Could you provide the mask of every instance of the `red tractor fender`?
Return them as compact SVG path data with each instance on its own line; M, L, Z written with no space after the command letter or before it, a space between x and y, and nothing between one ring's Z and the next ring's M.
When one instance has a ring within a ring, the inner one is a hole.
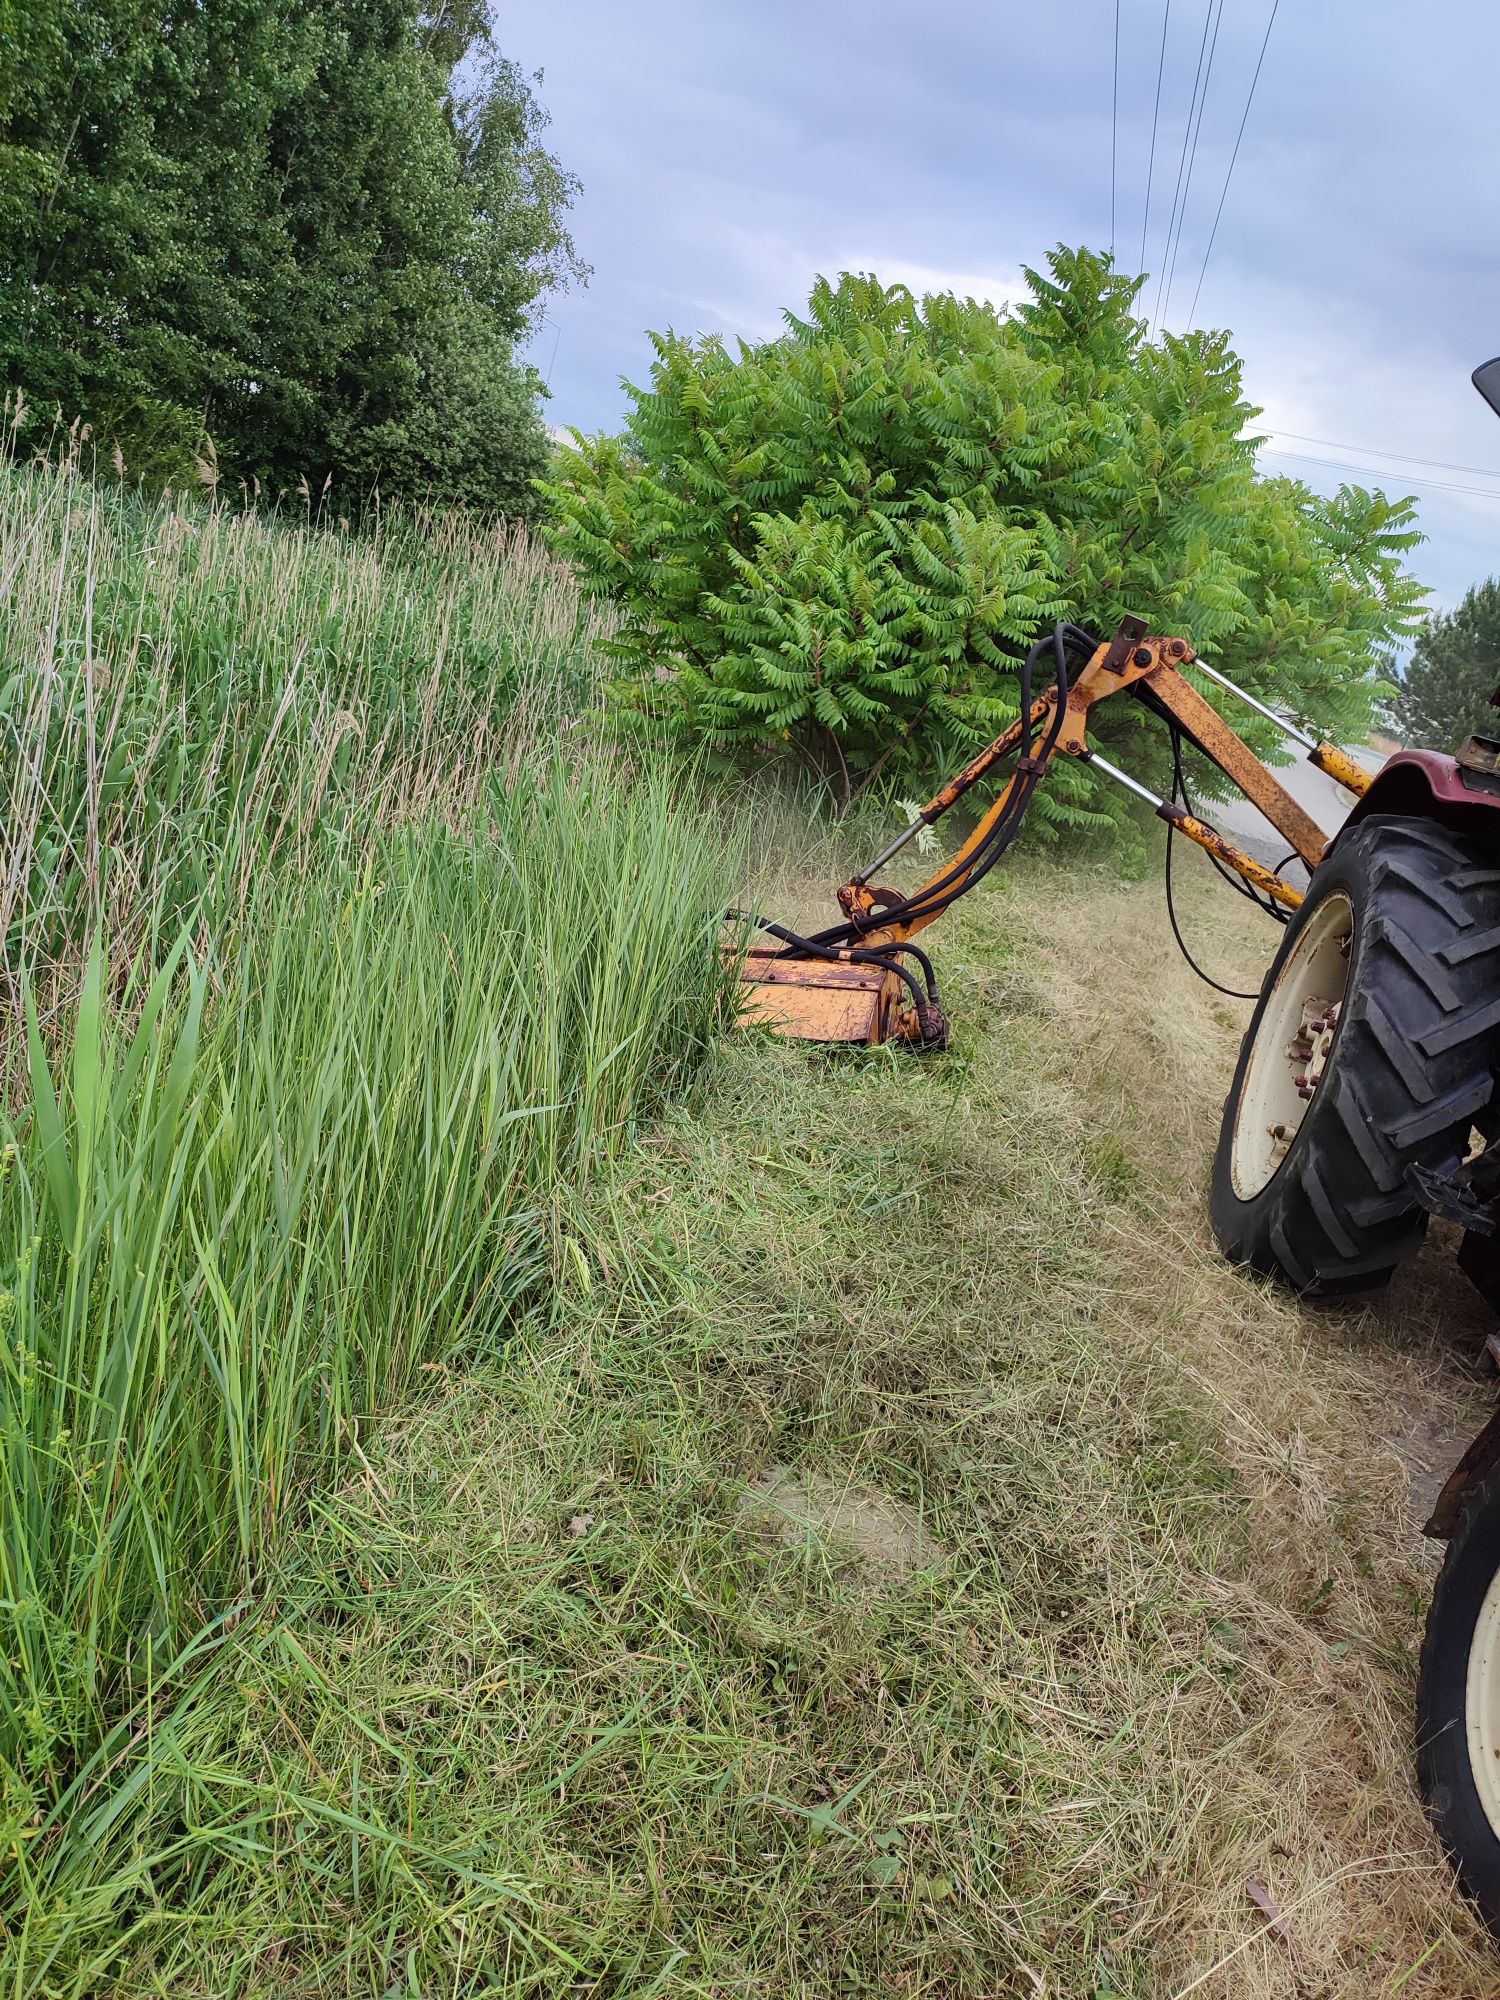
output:
M1405 749L1392 754L1345 821L1346 829L1375 814L1431 819L1458 832L1466 832L1500 847L1500 775L1492 769L1476 769L1450 754L1420 749Z

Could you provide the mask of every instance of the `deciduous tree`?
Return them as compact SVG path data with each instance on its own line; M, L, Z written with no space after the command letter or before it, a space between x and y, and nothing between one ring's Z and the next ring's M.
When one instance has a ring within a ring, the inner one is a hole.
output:
M1293 480L1258 478L1238 362L1222 333L1151 339L1132 308L1140 285L1091 252L1057 250L1013 315L944 294L921 299L867 275L818 280L805 315L789 314L779 339L730 351L719 337L652 336L657 359L620 435L578 439L563 452L551 491L555 539L624 613L616 650L643 713L732 759L786 749L851 795L875 774L926 773L992 736L1015 712L1017 657L1053 621L1067 617L1106 632L1128 611L1192 640L1242 683L1338 735L1360 734L1378 694L1377 650L1410 625L1421 592L1401 564L1417 537L1410 507L1352 487L1327 501ZM1164 780L1160 730L1131 702L1100 719L1134 771ZM1037 802L1054 823L1096 819L1103 796L1076 765L1056 773ZM1270 751L1276 738L1245 712L1253 741Z
M471 1L430 15L410 0L97 0L35 0L20 66L0 70L0 374L45 411L86 417L139 471L175 474L214 440L221 475L273 490L336 482L346 509L377 487L524 510L548 448L535 373L517 362L513 348L545 288L580 272L564 222L576 185L547 151L531 82L491 46L485 13Z

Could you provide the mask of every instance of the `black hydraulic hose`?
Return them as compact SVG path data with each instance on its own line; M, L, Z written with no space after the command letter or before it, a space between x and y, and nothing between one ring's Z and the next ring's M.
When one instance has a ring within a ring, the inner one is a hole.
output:
M1228 997L1252 1000L1258 998L1258 992L1247 992L1227 987L1203 970L1191 953L1180 927L1175 907L1172 873L1173 829L1169 821L1164 876L1165 898L1172 932L1183 958L1198 977L1216 991Z
M977 884L1012 843L1036 787L1040 773L1030 773L1024 786L1018 786L1002 817L977 853L954 864L914 897L883 908L869 927L941 914L956 898ZM1068 696L1067 643L1073 639L1093 650L1096 641L1080 627L1060 624L1050 636L1031 646L1020 667L1020 761L1031 758L1032 674L1050 643L1055 654L1056 701L1043 746L1042 761L1051 756L1061 731Z
M907 953L916 959L921 968L930 999L936 1002L938 996L935 970L931 959L922 948L909 941L902 941L875 948L884 951L889 950Z
M1258 998L1258 992L1248 992L1230 988L1207 973L1195 959L1183 936L1175 906L1173 874L1174 826L1168 820L1164 867L1164 890L1169 921L1175 940L1184 959L1197 976L1214 990L1228 997L1252 1000ZM1180 796L1186 811L1193 812L1182 764L1182 731L1171 717L1171 738L1173 758L1173 776L1172 797L1175 802ZM1269 898L1263 899L1255 894L1251 886L1224 868L1211 853L1210 858L1221 875L1263 910L1269 910L1283 925L1288 919Z
M1036 641L1020 664L1020 724L1017 771L1006 806L976 852L956 862L912 898L897 898L863 921L847 920L806 936L770 920L731 909L729 919L752 923L786 946L780 957L882 966L903 980L920 1010L924 1000L914 975L897 961L900 954L909 954L921 966L928 1004L939 1004L935 970L925 952L907 940L894 940L864 947L858 940L885 926L935 917L984 879L1013 843L1062 728L1070 682L1066 649L1073 642L1093 653L1098 641L1075 624L1059 624L1048 638ZM1033 760L1033 672L1050 644L1054 653L1056 697L1041 757Z
M1225 865L1209 850L1208 857L1215 870L1231 887L1278 923L1284 925L1289 921L1290 912L1285 910L1270 897L1257 892L1251 884ZM1182 754L1184 731L1169 715L1174 771L1173 799L1179 797L1186 810L1195 817L1200 817L1188 790ZM1276 865L1274 872L1280 875L1286 864L1285 860ZM1288 859L1298 858L1294 852Z
M908 920L915 916L935 916L978 884L1013 843L1042 773L1026 773L1027 781L1015 790L1004 814L979 851L965 862L957 863L915 898L881 913L881 921ZM1056 747L1064 719L1070 682L1067 667L1067 643L1072 638L1093 651L1096 641L1078 626L1060 624L1050 637L1055 657L1056 701L1039 761L1045 763ZM1022 732L1019 757L1023 762L1031 756L1032 671L1049 642L1043 639L1030 649L1021 666L1021 706Z

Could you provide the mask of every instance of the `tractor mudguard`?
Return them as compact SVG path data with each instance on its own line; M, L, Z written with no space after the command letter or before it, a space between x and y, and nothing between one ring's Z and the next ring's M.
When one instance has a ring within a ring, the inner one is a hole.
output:
M1393 754L1355 805L1344 825L1348 831L1373 814L1429 819L1456 832L1466 832L1500 846L1500 773L1496 769L1496 746L1481 738L1470 738L1457 755L1409 748Z
M1431 1515L1423 1530L1424 1534L1437 1539L1446 1539L1453 1534L1462 1517L1467 1498L1500 1462L1500 1411L1498 1409L1468 1448L1439 1493Z

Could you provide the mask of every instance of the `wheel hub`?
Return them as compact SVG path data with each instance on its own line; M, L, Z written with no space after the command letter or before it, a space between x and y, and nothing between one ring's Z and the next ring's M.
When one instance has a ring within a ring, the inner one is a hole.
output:
M1231 1177L1237 1197L1246 1201L1262 1191L1280 1169L1324 1077L1334 1050L1346 988L1353 933L1353 908L1342 893L1334 893L1316 909L1301 932L1261 1010L1236 1112L1231 1155Z

